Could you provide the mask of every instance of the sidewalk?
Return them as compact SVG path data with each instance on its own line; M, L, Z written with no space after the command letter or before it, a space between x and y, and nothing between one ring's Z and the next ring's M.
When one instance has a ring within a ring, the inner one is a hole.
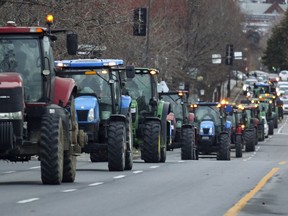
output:
M236 84L231 90L230 95L231 96L227 99L232 102L236 102L238 98L242 91L242 83L238 81L237 87Z

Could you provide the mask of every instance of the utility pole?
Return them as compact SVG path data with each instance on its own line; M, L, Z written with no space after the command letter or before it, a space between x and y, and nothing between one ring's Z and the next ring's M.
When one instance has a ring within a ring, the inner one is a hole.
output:
M150 41L150 16L151 12L150 14L151 8L151 0L148 0L148 6L147 21L147 28L146 43L145 61L145 66L148 67L150 62L149 63L150 55L149 51L150 43L149 45Z

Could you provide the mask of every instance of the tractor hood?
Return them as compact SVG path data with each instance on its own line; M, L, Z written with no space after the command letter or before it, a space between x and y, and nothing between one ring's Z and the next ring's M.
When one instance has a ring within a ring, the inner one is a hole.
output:
M215 126L213 121L205 120L206 121L201 121L200 126L199 135L214 135L215 133Z
M80 96L75 99L75 109L78 110L90 110L91 108L95 109L94 108L98 107L98 101L96 97L92 96Z
M99 115L99 106L97 98L94 96L80 96L76 98L75 99L75 107L77 115L77 119L79 123L93 123L98 122L100 118Z

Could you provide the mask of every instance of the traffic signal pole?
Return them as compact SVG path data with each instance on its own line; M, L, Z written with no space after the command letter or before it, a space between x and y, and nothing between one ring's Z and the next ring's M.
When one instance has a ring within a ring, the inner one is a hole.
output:
M147 31L146 40L146 50L145 55L146 53L145 58L146 56L145 60L145 63L146 67L149 66L150 53L149 51L150 43L149 45L150 41L150 12L151 4L151 0L148 1L148 6L147 21L147 28L146 33Z

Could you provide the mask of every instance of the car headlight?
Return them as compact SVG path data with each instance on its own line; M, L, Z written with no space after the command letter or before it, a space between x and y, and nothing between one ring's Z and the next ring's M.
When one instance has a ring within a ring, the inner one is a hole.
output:
M91 108L88 113L88 121L90 122L94 121L94 110L95 109Z

